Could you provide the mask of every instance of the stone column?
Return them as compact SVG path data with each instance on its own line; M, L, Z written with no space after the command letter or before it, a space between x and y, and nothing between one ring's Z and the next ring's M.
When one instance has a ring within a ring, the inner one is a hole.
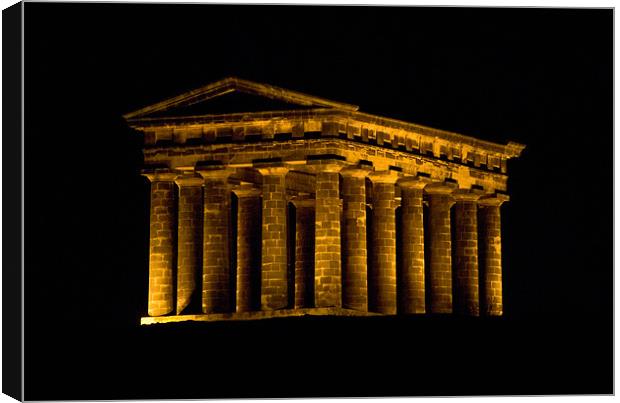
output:
M365 179L370 170L358 168L348 168L341 171L342 179L342 192L344 215L344 263L342 270L343 298L343 307L363 311L368 311L367 258L366 192Z
M401 189L402 200L401 205L402 241L401 266L402 270L401 277L401 287L398 293L401 311L407 314L420 314L425 313L425 281L423 203L423 188L429 183L425 178L417 177L409 177L400 179L398 184Z
M315 200L310 199L292 201L295 206L295 299L294 307L297 308L309 308L314 306L314 284L315 244Z
M259 305L257 298L259 292L258 287L260 276L261 252L260 248L261 238L261 224L259 219L261 212L260 190L249 186L241 186L233 190L238 198L237 209L237 252L236 261L237 265L236 284L236 312L245 312L257 309Z
M503 314L502 291L501 237L501 230L500 207L502 203L510 199L507 195L497 194L483 197L478 201L479 209L479 217L481 264L482 284L482 310L485 314L493 316L500 316Z
M288 168L281 167L269 167L257 168L263 177L262 192L263 199L262 206L262 245L261 268L261 309L266 310L285 309L288 303L287 258L287 204L285 182L285 178Z
M429 248L430 278L428 279L430 286L430 305L427 309L432 313L452 313L452 287L451 236L450 209L454 202L451 193L454 189L455 185L447 183L431 183L424 189L429 198L429 227L430 233L428 238L430 242Z
M341 204L339 196L339 171L342 166L335 164L323 164L316 176L315 240L315 278L314 291L316 307L342 307L341 244L340 231L341 226L340 215Z
M203 202L204 208L203 241L203 262L202 309L204 313L219 313L231 311L230 246L229 242L230 202L231 195L228 180L231 171L225 169L212 167L205 167L197 172L204 178L204 189Z
M389 171L371 173L369 177L372 182L373 217L371 238L373 243L373 250L372 263L369 274L369 310L385 314L395 314L397 306L396 291L396 228L395 211L396 207L395 194L395 183L398 178L396 172Z
M176 314L181 314L191 302L197 288L197 277L201 274L202 260L202 219L203 215L202 190L203 178L190 174L178 177L175 181L179 190L177 230L177 291Z
M477 201L480 195L472 191L458 190L452 194L456 202L454 209L455 242L454 249L455 291L454 312L478 317L480 312L479 301L478 247L477 208Z
M175 187L174 180L176 174L169 172L155 172L143 174L151 181L149 264L148 316L159 316L168 314L174 311L173 289L174 251L175 215Z

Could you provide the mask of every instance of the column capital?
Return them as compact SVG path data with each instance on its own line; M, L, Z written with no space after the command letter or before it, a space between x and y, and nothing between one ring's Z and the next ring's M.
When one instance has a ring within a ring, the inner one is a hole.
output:
M174 181L178 174L172 170L167 168L145 168L141 170L141 175L147 177L150 182L167 181Z
M501 206L505 202L510 200L510 197L507 195L499 193L492 194L488 194L483 196L478 200L478 204L484 206Z
M372 183L382 183L395 184L398 179L403 175L397 171L389 170L384 171L375 171L369 174L368 177Z
M422 189L426 187L431 182L430 178L422 176L409 176L407 177L403 177L398 180L397 184L400 188L409 189Z
M274 176L286 175L290 169L282 164L275 164L277 165L256 166L254 167L261 175L265 176L276 175Z
M474 202L480 199L483 194L482 190L472 189L456 189L452 194L453 198L458 202Z
M209 179L214 180L218 180L226 181L233 171L224 167L221 165L214 165L212 166L197 166L196 171L200 176L206 180Z
M261 190L251 185L241 185L232 189L232 190L238 198L253 197L257 197L261 195Z
M241 185L232 189L232 191L237 197L241 199L245 197L257 197L261 195L261 190L251 185Z
M191 174L181 174L176 177L175 182L179 187L195 187L202 186L204 182L203 178L198 175L189 173Z
M306 163L306 167L313 173L321 173L326 172L337 173L341 172L345 165L334 162L317 161L311 164L310 162Z
M339 172L343 177L347 177L366 178L373 170L372 166L365 165L361 165L357 164L359 165L354 165L345 167Z
M456 183L443 181L445 182L433 182L427 185L424 190L428 194L432 195L436 194L451 195L458 186Z
M349 164L346 163L346 158L338 155L332 154L325 154L323 155L310 155L306 157L306 167L313 172L317 173L326 172L331 172L338 173Z

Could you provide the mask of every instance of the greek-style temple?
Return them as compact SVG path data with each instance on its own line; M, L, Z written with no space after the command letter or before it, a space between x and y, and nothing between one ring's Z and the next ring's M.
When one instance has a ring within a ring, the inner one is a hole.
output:
M148 316L142 318L142 324L186 321L237 320L306 315L374 315L423 314L502 315L501 206L507 199L507 160L519 156L525 146L515 143L499 144L406 122L359 112L356 106L236 78L228 78L125 115L128 124L144 136L144 175L150 182L150 232Z

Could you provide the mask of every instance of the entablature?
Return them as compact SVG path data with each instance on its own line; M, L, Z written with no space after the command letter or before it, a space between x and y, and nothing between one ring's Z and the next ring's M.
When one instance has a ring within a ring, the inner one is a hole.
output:
M458 134L414 124L353 111L346 111L320 108L307 110L261 112L236 114L154 118L142 118L128 121L134 128L144 133L145 148L160 149L173 146L194 146L211 144L277 142L305 139L338 138L355 143L362 143L386 149L402 151L408 154L453 162L493 172L507 173L507 160L520 154L524 146L511 142L506 145L489 142Z
M260 183L260 175L256 170L258 166L267 163L285 164L290 170L289 175L297 176L294 182L305 183L301 191L309 191L314 185L315 166L317 159L329 158L340 161L346 166L365 166L374 171L394 170L408 176L424 176L433 181L453 181L466 190L475 186L490 191L506 191L507 176L498 171L494 172L446 160L441 160L421 155L413 155L401 150L385 149L374 145L352 142L338 138L301 139L277 142L210 144L191 146L176 146L149 148L144 151L146 166L163 166L173 170L192 171L198 165L211 161L238 171L240 179L247 182Z

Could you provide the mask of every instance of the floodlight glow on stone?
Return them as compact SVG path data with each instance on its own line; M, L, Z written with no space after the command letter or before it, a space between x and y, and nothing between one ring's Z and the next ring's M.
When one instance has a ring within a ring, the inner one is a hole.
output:
M141 319L142 324L194 321L240 320L309 315L349 316L423 314L503 315L500 205L507 200L507 161L520 155L525 146L510 142L504 145L410 123L359 112L359 107L246 80L228 78L123 116L131 127L144 134L144 175L151 183L148 316ZM296 105L295 109L253 112L239 110L215 114L184 114L184 106L204 104L235 91Z

